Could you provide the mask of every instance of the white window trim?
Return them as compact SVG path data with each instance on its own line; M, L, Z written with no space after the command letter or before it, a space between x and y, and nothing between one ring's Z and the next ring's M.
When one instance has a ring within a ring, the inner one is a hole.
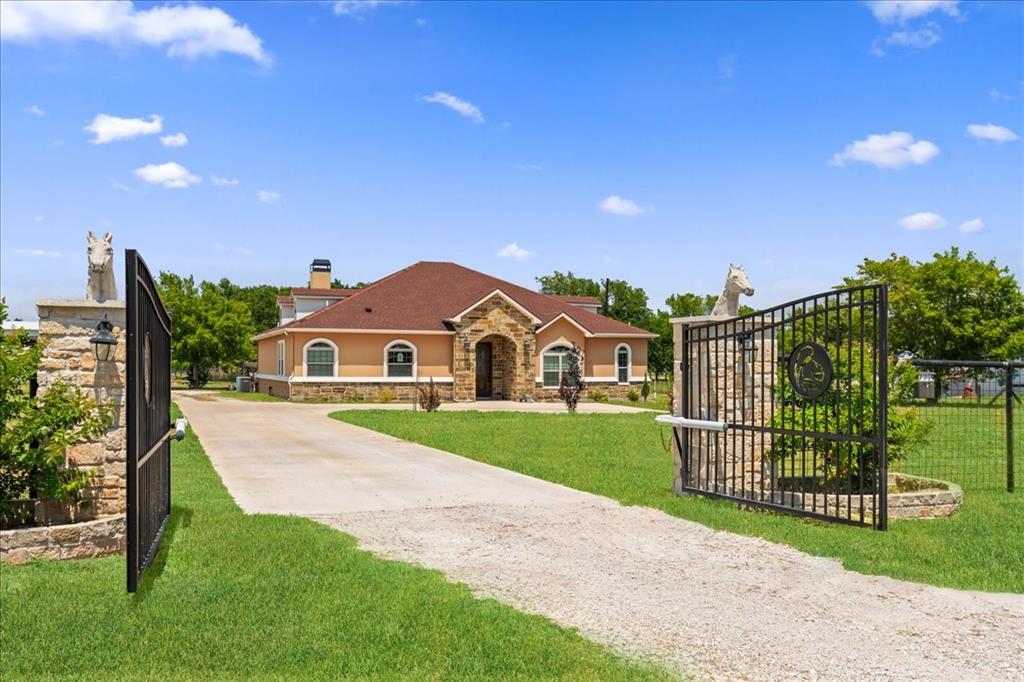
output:
M404 339L396 339L385 345L383 356L383 376L390 379L406 379L415 380L418 376L418 349L414 343ZM412 377L391 377L389 374L390 369L388 361L388 352L394 345L404 344L412 349Z
M332 377L337 377L339 373L338 369L340 354L338 346L329 339L320 337L312 339L305 344L302 349L303 369L303 376L309 378L307 362L307 351L309 347L316 343L326 343L334 349L334 360ZM323 379L331 377L313 377L313 379Z
M573 343L563 340L559 340L548 344L539 354L538 370L540 373L536 378L536 382L543 384L543 373L544 375L543 363L545 354L549 352L553 348L563 346L570 349L572 348ZM557 388L557 386L550 386L546 388ZM560 366L560 375L562 371L561 364ZM564 353L559 355L564 355Z
M629 344L625 343L620 343L615 347L613 365L615 369L615 378L617 383L625 385L630 383L629 378L631 377L632 361L632 350ZM625 348L627 352L627 364L626 369L627 381L623 382L619 380L620 374L620 368L618 362L619 350Z
M285 375L285 340L281 339L276 342L277 354L277 360L276 367L278 375Z

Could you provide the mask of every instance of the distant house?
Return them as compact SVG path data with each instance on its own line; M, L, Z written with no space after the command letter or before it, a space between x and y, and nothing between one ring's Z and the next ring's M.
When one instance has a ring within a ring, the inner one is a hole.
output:
M597 298L545 295L449 262L420 262L385 277L360 290L331 289L330 261L317 259L311 266L309 287L292 289L290 295L277 298L282 317L279 325L252 338L258 345L258 389L263 392L298 400L347 397L377 399L385 392L403 400L413 397L417 384L433 379L446 400L555 398L569 347L574 344L583 350L586 389L598 389L611 396L621 396L643 381L647 367L647 342L657 335L596 313L601 304Z

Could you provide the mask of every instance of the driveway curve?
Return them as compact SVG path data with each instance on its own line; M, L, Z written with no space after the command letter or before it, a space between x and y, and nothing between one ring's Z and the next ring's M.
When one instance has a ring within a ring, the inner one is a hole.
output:
M177 399L231 493L245 511L304 515L356 536L363 547L382 556L436 568L479 593L547 617L626 654L651 658L682 674L729 680L1024 680L1024 596L950 590L846 571L836 560L813 557L783 545L710 529L648 508L633 507L332 420L325 416L337 406L208 399L178 394Z

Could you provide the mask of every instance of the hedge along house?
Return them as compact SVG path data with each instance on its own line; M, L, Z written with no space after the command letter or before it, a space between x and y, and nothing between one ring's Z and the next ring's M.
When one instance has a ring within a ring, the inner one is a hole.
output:
M378 399L384 390L401 399L413 399L417 384L433 380L445 400L470 401L477 399L555 399L565 363L565 352L574 344L583 350L585 387L619 397L643 382L647 367L647 342L657 335L598 314L600 300L589 297L566 297L545 295L449 262L419 262L358 290L330 289L330 262L317 260L311 268L310 288L294 288L290 296L280 297L281 324L252 338L258 344L258 391L297 400L328 398Z

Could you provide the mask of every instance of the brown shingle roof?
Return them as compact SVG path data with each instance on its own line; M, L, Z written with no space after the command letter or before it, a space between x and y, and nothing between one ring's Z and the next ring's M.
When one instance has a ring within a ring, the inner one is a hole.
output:
M349 296L355 293L359 289L354 289L330 288L326 289L322 288L314 288L294 287L290 290L291 296L307 296L330 297L337 297L339 298Z
M392 274L316 312L278 328L297 329L327 329L435 331L451 331L445 321L459 314L496 290L500 290L538 318L543 326L563 313L593 334L653 335L645 330L575 307L567 301L533 291L450 262L430 262L422 261Z

